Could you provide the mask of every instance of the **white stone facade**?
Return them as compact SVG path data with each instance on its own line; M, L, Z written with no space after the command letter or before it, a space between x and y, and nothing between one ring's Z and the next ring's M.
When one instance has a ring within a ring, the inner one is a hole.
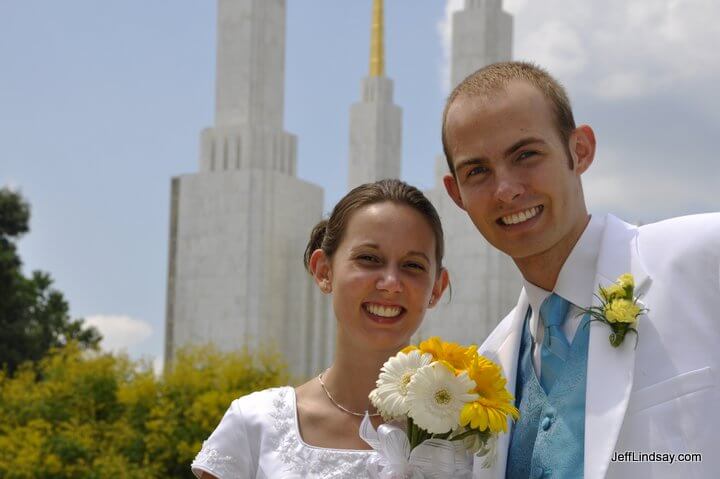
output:
M452 38L452 59L450 84L452 89L459 84L464 78L483 66L492 63L503 61L509 61L512 57L512 42L513 20L511 15L502 10L502 0L465 0L465 9L454 13L453 17Z
M465 343L475 342L479 344L517 302L521 285L521 277L514 263L508 256L492 247L480 234L464 211L457 207L445 191L442 178L449 171L444 155L436 157L435 172L436 179L434 188L425 192L437 209L442 221L445 235L445 256L444 263L450 274L452 289L452 298L448 290L438 305L430 311L417 334L417 340L438 334L445 339ZM452 42L451 87L453 88L467 76L481 67L493 62L510 60L512 49L512 17L502 10L501 0L466 0L465 9L457 12L453 15Z
M327 364L333 344L324 338L331 337L334 326L328 317L329 305L304 268L302 258L312 228L320 219L323 207L323 190L296 177L297 138L282 129L283 116L285 0L219 0L216 125L201 133L200 172L174 178L172 183L169 261L166 321L166 364L170 364L176 348L189 344L212 343L224 350L272 345L283 353L292 373L300 377L312 374Z
M254 124L275 130L282 130L284 111L284 76L286 17L286 0L218 0L218 21L216 83L216 105L215 126Z
M351 106L350 121L350 134L348 190L362 184L388 178L400 178L401 166L402 110L393 103L393 83L391 79L379 76L372 76L364 79L362 86L362 101Z

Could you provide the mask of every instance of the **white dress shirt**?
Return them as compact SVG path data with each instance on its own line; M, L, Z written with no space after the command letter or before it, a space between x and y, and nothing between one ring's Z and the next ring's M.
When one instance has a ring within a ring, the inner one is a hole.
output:
M562 326L563 333L571 344L582 318L579 308L586 308L592 305L594 294L599 286L594 283L597 270L597 262L605 226L605 217L596 218L592 216L588 224L561 269L553 291L547 291L529 282L523 278L523 284L528 297L532 312L529 322L529 328L533 341L533 349L532 353L534 369L539 379L541 368L541 347L544 335L544 327L539 315L540 307L545 299L554 292L571 303L566 319Z

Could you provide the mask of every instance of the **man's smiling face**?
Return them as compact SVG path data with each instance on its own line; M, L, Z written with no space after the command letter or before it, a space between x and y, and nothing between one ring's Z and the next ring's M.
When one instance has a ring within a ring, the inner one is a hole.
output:
M580 178L593 159L582 150L586 145L577 137L588 133L582 127L573 132L568 145L561 139L552 105L539 90L525 81L516 80L509 83L504 90L485 96L458 96L447 112L445 131L456 175L444 177L446 189L455 202L466 211L481 234L494 246L517 260L542 254L557 248L565 249L572 246L586 224L587 215Z

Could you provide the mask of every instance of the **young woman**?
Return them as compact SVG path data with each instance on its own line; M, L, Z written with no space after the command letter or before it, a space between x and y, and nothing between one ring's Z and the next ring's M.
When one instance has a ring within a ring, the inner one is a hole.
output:
M368 399L383 363L408 344L428 308L436 305L448 283L448 273L442 268L443 234L439 217L433 206L419 190L398 180L383 180L354 188L335 207L329 219L314 227L305 255L305 264L321 291L332 296L333 309L337 320L336 350L332 365L317 377L296 388L286 387L267 389L235 400L194 461L191 469L200 478L367 478L366 463L374 453L358 436L359 424L368 409L376 428L382 420L372 409Z

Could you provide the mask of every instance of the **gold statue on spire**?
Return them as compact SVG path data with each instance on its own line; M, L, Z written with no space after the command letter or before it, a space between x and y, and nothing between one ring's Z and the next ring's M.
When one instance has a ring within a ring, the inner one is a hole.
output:
M370 74L371 77L380 77L384 76L384 46L383 33L384 29L383 8L383 0L373 0L373 8L371 30Z

